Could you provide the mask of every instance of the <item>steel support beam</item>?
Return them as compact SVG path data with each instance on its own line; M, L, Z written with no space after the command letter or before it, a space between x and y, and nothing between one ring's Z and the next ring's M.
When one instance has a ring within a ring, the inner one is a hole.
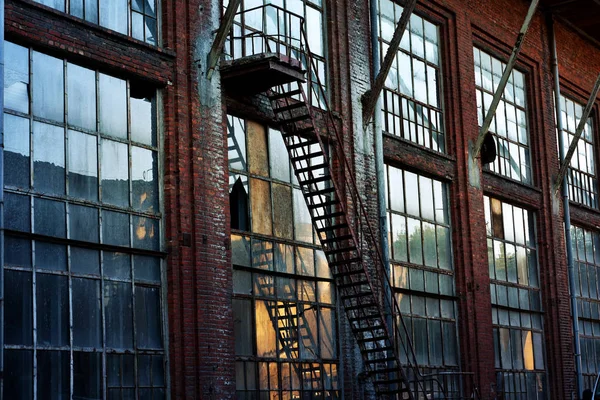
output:
M524 22L518 36L514 47L503 74L498 87L496 91L481 128L480 127L479 135L475 144L472 157L477 158L484 142L485 137L489 131L490 126L493 119L509 78L515 65L521 49L524 39L536 10L540 0L533 0L530 5L529 9Z
M404 8L395 30L388 49L380 69L374 81L372 88L367 91L362 97L363 109L363 126L366 127L369 123L375 111L376 106L383 87L399 48L402 37L405 31L411 16L416 6L417 0L409 0Z
M221 56L222 50L228 34L232 27L237 10L242 0L229 0L228 6L218 29L210 51L207 57L207 79L211 79L213 73Z
M587 104L584 110L574 136L572 143L571 143L567 153L562 162L554 187L555 192L559 190L573 155L576 150L579 140L582 134L597 97L600 90L600 74L597 79Z

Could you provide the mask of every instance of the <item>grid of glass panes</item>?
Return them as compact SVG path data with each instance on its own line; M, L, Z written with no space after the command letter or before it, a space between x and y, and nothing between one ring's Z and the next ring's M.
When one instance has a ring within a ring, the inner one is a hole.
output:
M159 13L157 9L157 0L45 0L33 0L39 3L69 14L87 21L146 42L152 45L157 45L159 41L157 20Z
M488 131L494 136L497 146L497 157L495 161L487 166L489 170L499 174L524 183L531 184L532 180L527 115L527 108L525 90L525 77L523 73L517 70L513 70ZM482 50L474 47L475 77L476 91L478 110L478 124L481 126L500 82L506 64Z
M486 223L489 271L491 283L490 289L491 293L493 331L495 348L498 391L504 393L504 398L517 399L525 397L529 399L544 398L545 386L545 374L541 298L539 283L534 215L527 210L486 196L484 200Z
M291 170L288 154L280 132L266 129L260 124L228 116L228 135L230 178L230 198L232 229L232 260L234 267L234 311L236 346L237 396L241 399L263 396L280 396L284 398L339 398L337 334L337 323L333 282L324 253L314 244L316 238L306 204Z
M459 363L456 332L455 298L448 202L447 185L439 181L386 165L386 191L389 231L390 254L392 261L392 281L403 318L407 326L417 359L417 363L431 372L445 370L457 370ZM402 358L406 362L406 354L402 354ZM399 334L407 336L403 330Z
M382 102L383 128L385 132L395 135L440 152L445 152L445 139L441 84L439 27L413 13L391 69L386 79ZM379 32L380 54L382 61L386 54L395 29L403 8L391 0L379 0Z
M590 207L597 208L598 204L597 196L598 192L595 163L594 136L592 118L590 117L586 123L582 134L577 144L577 148L571 160L567 175L570 200ZM583 112L583 106L561 95L560 99L562 111L563 135L563 139L564 155L568 152L569 147L573 140Z
M326 93L327 83L326 43L326 27L323 20L324 6L321 0L243 0L233 24L232 32L225 46L224 52L233 59L269 52L286 53L286 44L292 46L291 54L301 62L304 70L311 72L307 77L307 83L301 84L310 104L316 107L325 108L325 101L323 97ZM310 51L310 55L313 61L310 65L306 56L301 50L306 51L307 44ZM299 17L303 18L306 37L301 31ZM281 7L294 15L287 14L270 5ZM222 5L227 6L229 0L224 0ZM241 36L254 35L243 40ZM295 99L302 100L299 94ZM263 32L266 36L255 34ZM256 8L264 5L267 7L261 8ZM268 36L268 41L264 38Z
M134 397L160 399L165 397L165 362L161 260L156 254L161 249L159 204L156 90L139 93L133 84L5 41L5 171L5 315L10 324L5 325L5 398L36 399L67 397L93 399Z
M595 379L600 369L600 290L598 282L600 278L600 236L597 232L573 226L571 232L576 283L575 287L580 323L580 337L582 360L582 370L585 378L589 383L588 387L592 387Z

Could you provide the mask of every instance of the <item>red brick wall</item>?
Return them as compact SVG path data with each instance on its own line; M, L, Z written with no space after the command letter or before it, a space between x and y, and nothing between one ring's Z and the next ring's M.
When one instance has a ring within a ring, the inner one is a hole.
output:
M227 157L221 94L217 73L211 82L197 75L205 71L205 56L218 20L219 6L208 0L162 1L163 50L158 49L100 27L75 19L27 0L6 0L6 38L126 78L143 80L163 90L165 236L167 247L169 350L171 393L173 399L234 399L235 386L227 177ZM450 183L462 369L474 372L483 398L492 398L495 380L483 194L498 197L536 212L540 269L545 323L548 380L552 399L568 399L573 389L573 361L567 279L561 209L550 190L559 167L556 151L549 42L545 14L538 12L527 35L518 67L527 73L529 119L535 187L528 187L482 172L481 188L472 187L468 179L468 146L478 135L472 48L474 43L506 61L530 3L523 0L437 0L419 2L417 12L442 25L444 90L449 156L440 156L392 137L385 137L385 157L388 162L427 174ZM369 1L329 0L327 16L331 102L342 123L346 153L353 159L359 184L373 178L374 168L369 147L360 149L362 137L360 95L370 86ZM563 90L584 103L600 68L600 50L559 22L556 29ZM340 343L345 366L345 398L362 398L362 386L355 375L362 370L350 334L342 326ZM600 212L582 207L572 206L573 223L592 227L600 225ZM377 221L377 205L369 195L368 207L374 225Z

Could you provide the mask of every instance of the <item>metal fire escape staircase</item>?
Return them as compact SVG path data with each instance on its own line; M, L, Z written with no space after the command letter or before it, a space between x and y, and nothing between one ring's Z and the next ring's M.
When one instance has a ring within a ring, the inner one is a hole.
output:
M295 174L335 281L340 300L361 353L364 365L379 398L411 399L430 398L434 379L423 377L417 365L415 353L411 343L411 334L404 322L395 298L391 293L391 285L379 251L376 232L371 225L349 162L341 147L344 142L336 127L336 121L331 113L309 48L303 18L273 4L244 11L240 14L260 11L263 21L262 27L238 29L234 28L227 42L232 49L239 44L244 53L242 59L225 62L221 67L223 85L238 88L245 80L253 92L266 92L283 136ZM294 310L268 310L274 321L283 321L297 330L297 320L281 316ZM326 122L317 125L312 105L316 99L325 108ZM275 68L262 73L250 59L277 64ZM284 326L275 326L282 331L279 339L283 346L289 340L289 330ZM286 21L282 24L274 23L276 32L267 32L269 15L277 21ZM298 63L298 59L308 74L309 82L305 83L303 71L298 71ZM300 36L294 37L288 33L295 31L292 24L298 24ZM435 392L445 399L444 390L439 384ZM331 172L333 165L343 172L336 175ZM328 126L325 132L320 132L316 126ZM312 92L309 101L304 86ZM287 64L291 72L286 78L285 69Z

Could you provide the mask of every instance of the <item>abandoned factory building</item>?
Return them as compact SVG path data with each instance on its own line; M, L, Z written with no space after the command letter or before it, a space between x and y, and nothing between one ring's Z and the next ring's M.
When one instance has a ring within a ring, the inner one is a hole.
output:
M0 142L0 325L0 400L330 399L586 399L600 372L600 202L598 182L600 147L600 2L583 0L0 0L2 75Z

